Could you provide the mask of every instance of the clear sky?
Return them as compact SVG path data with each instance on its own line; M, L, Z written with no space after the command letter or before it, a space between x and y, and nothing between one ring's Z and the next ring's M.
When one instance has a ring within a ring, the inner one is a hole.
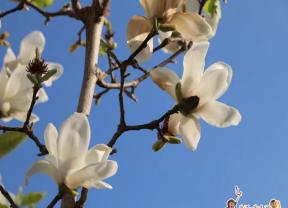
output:
M111 158L118 161L119 169L118 174L107 181L115 188L111 190L91 190L89 194L88 207L114 208L119 207L155 208L224 207L227 199L234 196L234 186L238 185L245 194L240 202L248 204L265 204L272 198L280 199L283 208L288 206L288 150L288 140L287 136L288 126L288 70L287 66L288 26L287 0L230 0L228 5L223 5L223 17L216 36L211 42L206 62L207 66L220 60L232 65L234 72L232 84L227 92L220 100L239 109L243 118L239 126L226 129L218 129L201 122L202 136L197 152L188 151L184 145L168 146L160 153L151 152L151 146L155 141L155 133L148 131L128 133L121 137L117 145L118 153ZM52 122L58 127L76 109L82 77L83 65L83 48L72 55L68 52L68 48L77 38L76 34L81 27L79 23L67 18L57 18L50 22L48 28L43 25L44 19L33 11L16 13L4 19L2 29L11 33L9 40L12 44L14 51L18 52L20 40L27 34L36 29L42 31L46 36L47 44L43 55L45 59L63 64L65 73L51 88L47 88L50 100L35 109L41 120L35 127L37 135L41 138L48 122ZM138 104L126 99L128 122L134 124L146 122L157 118L171 107L173 103L172 99L153 84L150 79L137 89ZM24 175L33 162L39 159L36 155L37 150L31 141L27 140L17 151L0 160L0 171L7 189L15 193L23 181ZM112 92L103 98L100 105L94 106L90 119L92 131L92 145L98 143L106 143L111 137L116 129L118 118L118 109L116 92ZM119 47L116 51L121 59L127 58L129 52L125 43L125 34L127 22L134 15L144 13L137 0L112 0L111 11L111 19ZM41 174L33 176L24 191L48 191L44 202L38 207L45 207L57 193L57 187L48 176ZM148 69L166 57L162 52L150 62L142 66ZM12 6L8 1L0 0L0 10L4 11ZM177 73L182 74L182 56L174 68ZM107 69L106 59L100 59L100 66ZM50 10L58 8L66 1L59 1ZM5 49L0 46L0 58L4 55Z

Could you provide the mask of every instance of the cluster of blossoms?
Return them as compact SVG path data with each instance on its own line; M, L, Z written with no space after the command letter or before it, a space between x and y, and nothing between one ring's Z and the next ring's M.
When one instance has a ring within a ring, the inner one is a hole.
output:
M226 92L231 82L232 76L232 70L230 66L222 62L217 62L204 71L206 55L209 47L208 40L216 34L218 24L221 18L221 11L220 2L217 0L215 14L211 14L204 11L203 17L198 14L200 4L198 0L139 0L146 13L146 17L138 16L133 16L128 25L127 32L127 43L131 51L134 52L153 29L153 21L157 20L160 25L158 31L160 44L166 38L170 40L164 51L167 52L176 52L180 47L179 42L179 38L185 42L192 42L192 46L185 54L183 64L183 73L181 81L176 73L164 67L160 67L153 69L150 73L152 80L162 89L169 93L176 102L182 106L179 113L173 115L169 118L167 135L174 136L181 134L188 148L194 150L197 148L200 138L200 127L198 119L201 118L211 125L222 128L234 125L238 125L241 120L241 116L238 110L216 100ZM136 56L137 61L142 62L150 59L153 53L153 39L151 39L144 50ZM172 25L176 31L161 31L161 25ZM177 38L174 38L173 33L178 33Z
M127 43L132 53L136 51L147 37L159 34L159 44L168 39L169 41L165 47L163 52L175 52L184 45L189 46L184 55L182 79L177 74L168 68L160 67L151 70L150 74L153 81L170 95L180 107L179 112L170 116L167 124L168 128L164 134L170 136L176 136L180 134L189 149L195 150L199 142L201 132L199 122L200 118L212 125L221 128L239 124L241 116L238 110L216 100L226 92L231 82L232 76L232 70L230 66L222 62L217 62L204 71L206 55L209 47L209 41L216 33L221 14L220 2L218 0L215 14L211 14L204 11L202 17L198 13L200 7L199 0L139 0L145 11L146 16L133 16L127 26ZM108 159L112 149L106 145L97 145L88 150L90 139L90 126L87 116L81 113L73 113L63 124L59 133L53 124L49 123L44 133L45 143L49 153L45 158L36 162L29 170L25 178L25 184L31 176L39 172L47 174L61 187L66 186L70 191L79 187L92 188L113 188L103 180L116 174L118 167L116 162ZM3 68L0 72L0 117L4 122L14 119L25 121L32 98L33 90L33 83L27 77L27 67L37 63L45 68L44 73L55 68L57 72L49 79L42 83L47 86L51 86L53 82L61 76L63 69L60 64L38 61L31 62L34 58L36 49L42 54L45 44L45 38L41 32L35 31L23 38L17 58L10 47L4 58ZM135 58L139 63L149 60L153 54L153 38L151 38L145 47ZM38 93L38 102L44 102L49 99L45 91L42 87ZM31 122L38 121L37 115L32 115Z

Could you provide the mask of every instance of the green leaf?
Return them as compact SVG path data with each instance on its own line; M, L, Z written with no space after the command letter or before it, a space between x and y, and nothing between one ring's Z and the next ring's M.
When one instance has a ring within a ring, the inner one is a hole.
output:
M30 2L36 6L42 8L49 6L51 6L54 2L54 0L31 0Z
M162 24L159 26L159 30L163 31L161 32L166 32L175 31L176 30L176 26L171 24Z
M180 138L173 136L165 136L165 138L166 138L168 143L171 144L181 144L182 142Z
M31 192L27 194L23 196L22 195L22 199L20 205L21 206L32 206L37 203L41 201L44 198L45 194L44 192Z
M101 39L99 52L102 57L104 57L109 47L109 45L102 39Z
M178 102L181 102L183 98L182 91L182 87L180 82L178 83L177 83L175 88L176 96Z
M72 44L69 48L69 52L72 53L76 51L79 47L80 45L77 43Z
M26 136L26 134L19 132L14 132L10 131L12 132L7 132L1 135L0 138L0 158L4 157L6 155L12 151L23 142Z
M38 87L39 83L39 82L35 75L29 74L27 74L27 78L31 81L33 85L37 85Z
M0 208L8 208L10 207L3 204L0 203Z
M217 11L217 2L220 0L207 0L204 6L204 11L206 11L206 12L211 14L213 16Z
M157 152L162 149L165 145L167 143L163 142L165 141L159 140L155 143L154 143L152 147L153 151Z
M41 79L41 82L44 82L48 80L54 75L57 73L57 69L51 69L53 70L49 70Z

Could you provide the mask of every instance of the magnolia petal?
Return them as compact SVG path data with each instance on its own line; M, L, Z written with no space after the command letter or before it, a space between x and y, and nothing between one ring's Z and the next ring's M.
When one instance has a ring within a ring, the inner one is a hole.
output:
M56 74L55 74L48 80L43 83L48 87L52 86L52 83L58 79L60 78L63 73L64 70L62 65L57 63L49 62L47 62L48 66L48 70L56 69L57 70Z
M194 151L197 149L198 144L200 140L201 130L198 120L193 116L192 115L188 117L184 116L182 116L180 123L179 129L184 141L185 141L186 147Z
M100 181L112 176L116 174L118 167L117 163L114 161L109 161L105 162L101 162L93 164L92 164L77 171L67 176L65 183L68 187L72 189L81 186L85 185L85 183L93 180L94 181Z
M184 97L194 96L193 95L193 91L197 85L200 81L203 74L204 69L205 65L205 61L206 55L209 47L209 43L208 41L205 41L201 42L194 42L192 46L187 52L184 57L183 66L183 73L181 82L182 86L182 92Z
M199 11L200 5L199 0L185 0L185 4L186 12L193 12L198 13Z
M147 17L149 18L158 17L162 17L163 14L165 9L165 0L140 0L140 4L141 4L144 10Z
M12 113L11 116L15 119L22 122L25 122L27 117L27 112L14 112L16 113ZM30 121L30 122L35 123L39 121L40 120L38 116L34 114L31 114Z
M221 128L223 128L231 126L235 126L239 124L241 120L241 115L238 110L232 107L220 102L216 101L212 101L207 103L197 110L197 114L204 120L208 123L214 126Z
M48 150L49 154L50 155L54 155L52 156L57 157L57 146L58 132L55 126L51 123L49 123L46 128L44 133L45 143L46 146Z
M129 48L132 53L136 50L138 49L138 48L146 38L150 32L151 32L153 27L149 19L144 18L146 17L137 16L133 16L129 22L127 28L126 36L127 40L127 44ZM153 37L148 43L146 48L141 51L135 58L139 63L146 61L150 59L153 53Z
M189 13L177 12L172 18L169 23L172 24L176 26L176 30L181 33L182 36L185 40L192 41L196 42L197 41L207 40L210 35L211 37L212 30L210 26L201 16L196 13Z
M151 78L154 82L156 84L163 90L167 92L176 100L177 100L176 95L176 86L180 81L178 75L173 71L167 68L163 67L159 67L150 71L150 76Z
M45 38L42 32L38 31L33 31L23 38L23 39L20 46L20 50L18 58L21 62L23 64L28 64L30 60L32 60L35 56L35 52L37 47L40 53L42 53L44 49L45 45Z
M169 118L168 129L169 133L170 133L175 136L178 134L179 134L179 129L180 121L182 117L183 116L179 113L175 113L177 114L172 114Z
M30 177L37 173L43 173L48 175L58 184L60 184L62 182L58 179L60 179L58 176L56 167L51 163L48 161L44 160L40 160L33 164L33 165L28 171L25 177L24 183L26 186Z
M10 202L1 194L3 193L0 193L0 207L3 207L1 205L5 205L4 208L7 206L8 207L10 207ZM10 193L9 194L11 197Z
M6 86L8 81L8 77L6 72L5 70L1 70L0 73L0 97L1 99L5 96L4 95L6 89Z
M216 100L224 94L230 85L232 77L232 70L230 66L222 62L219 62L212 65L205 71L203 76L196 90L195 89L195 93L199 98L200 96L200 101L199 106L200 106L210 101Z
M92 188L101 189L112 189L112 186L109 184L103 181L97 181L91 180L93 181L87 181L83 184L83 188L84 187L88 189Z
M7 67L9 68L5 70L13 71L17 66L18 64L18 60L17 62L16 57L12 49L10 48L8 48L5 55L3 60L4 66L6 69Z
M49 100L48 96L46 92L42 87L38 92L38 95L37 93L38 98L37 103L43 103L48 101Z
M32 88L33 86L29 79L28 79L26 75L26 71L24 70L20 67L13 71L8 80L6 87L5 96L4 94L5 99L12 98L10 97L16 96L20 96L24 93L31 92L32 94Z
M85 114L79 113L74 113L65 121L61 128L58 140L58 157L62 160L68 163L70 162L68 161L77 158L81 155L85 155L87 153L90 140L90 126L88 120L88 119Z
M85 163L86 161L86 165L88 165L99 162L103 162L107 160L112 150L112 148L111 148L106 145L102 144L97 144L99 145L96 145L89 150L86 156Z

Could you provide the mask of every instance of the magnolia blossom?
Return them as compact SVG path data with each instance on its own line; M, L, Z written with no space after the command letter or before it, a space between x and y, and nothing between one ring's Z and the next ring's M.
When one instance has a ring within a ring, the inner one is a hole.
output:
M216 100L225 93L231 83L232 75L232 70L230 66L222 62L218 62L212 65L204 72L205 58L209 45L207 41L202 42L194 43L190 50L185 54L184 61L184 69L181 81L176 73L163 67L157 68L151 71L151 77L156 84L161 88L166 91L175 99L177 103L183 104L186 108L179 111L182 113L173 114L170 118L168 125L168 133L172 135L181 134L188 148L196 150L198 144L200 139L200 126L198 121L199 117L211 125L222 128L240 124L241 116L238 110L223 103Z
M112 150L111 148L105 145L97 145L88 150L88 148L90 141L90 128L88 120L84 114L75 113L67 119L62 126L59 135L53 124L48 124L44 134L46 146L50 154L43 159L37 162L31 167L26 176L25 181L26 184L30 177L36 173L41 172L49 175L59 185L65 184L68 188L73 189L82 186L88 188L94 187L95 188L106 188L111 189L112 187L108 184L102 181L103 180L116 174L118 167L116 162L111 160L107 160Z
M220 20L222 15L221 8L220 0L217 0L216 3L216 12L212 15L209 13L205 12L205 10L202 11L204 19L206 20L211 27L212 31L211 37L213 37L216 33L218 26ZM187 12L199 12L200 4L198 0L185 0L185 7Z
M32 83L27 79L26 75L26 71L22 70L16 70L12 72L8 75L6 70L1 70L0 73L0 117L3 121L7 122L14 119L24 122L26 119L27 112L30 106L32 98L33 91L32 87L33 87ZM35 122L40 119L36 115L32 114L30 122Z
M16 56L11 48L8 48L5 56L3 62L4 62L3 66L6 71L10 74L14 71L19 70L26 71L26 67L31 60L35 57L35 54L36 48L39 50L40 54L43 52L45 45L45 38L42 32L38 31L34 31L30 33L25 37L24 37L20 45L20 48L19 53L17 57ZM52 85L53 81L57 80L62 74L63 73L63 69L62 65L56 63L50 62L44 62L48 64L48 70L55 69L57 70L57 73L54 75L48 80L42 83L45 85L48 86L48 87ZM49 99L44 89L40 89L39 91L38 98L39 96L38 102L45 102Z
M156 18L160 24L174 25L176 29L181 35L184 40L190 41L194 41L207 40L212 33L210 25L204 20L201 16L194 12L182 12L183 0L139 0L146 13L146 17L140 16L133 16L128 24L126 36L128 46L133 53L145 39L150 32L152 31L153 27L153 19ZM136 57L136 59L139 63L147 60L151 57L153 50L153 38L148 43L146 48L140 53ZM172 33L163 32L159 31L160 38L164 39L170 37Z

